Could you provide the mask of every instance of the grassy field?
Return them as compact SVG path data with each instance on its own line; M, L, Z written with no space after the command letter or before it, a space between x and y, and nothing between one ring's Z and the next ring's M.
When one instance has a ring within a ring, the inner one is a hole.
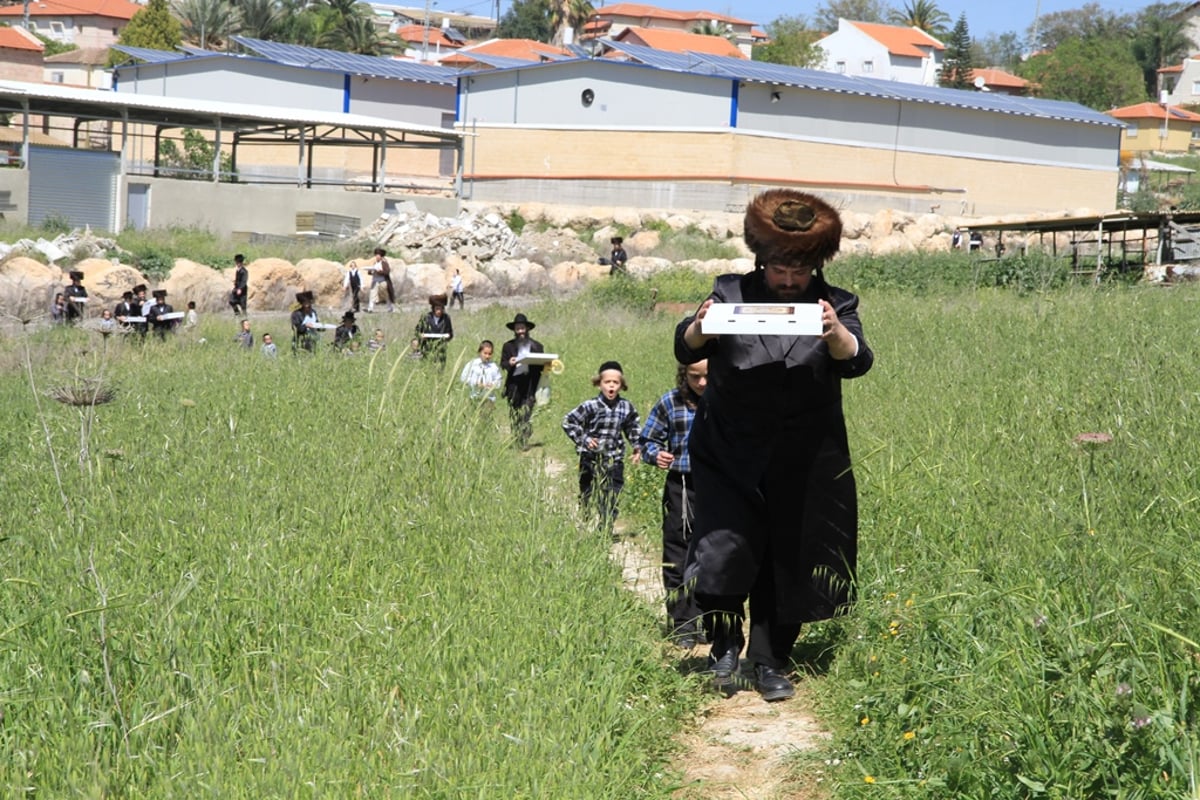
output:
M488 307L453 313L457 334L445 374L397 358L412 319L377 315L395 344L380 357L261 358L233 347L233 318L204 320L206 342L103 343L81 331L37 331L0 343L3 469L0 479L0 784L8 796L248 797L668 797L675 783L670 739L703 700L700 677L681 675L660 643L656 613L624 594L602 538L578 525L572 503L573 457L558 424L564 411L594 392L588 380L603 359L622 361L640 412L672 383L671 319L645 312L645 286L607 287L583 297L522 309L539 324L534 334L567 363L526 455L511 449L503 412L487 417L467 402L453 379L481 337L502 341L514 308ZM1045 288L1038 274L1013 290L882 286L873 270L848 267L833 277L857 288L877 364L866 378L846 385L847 412L861 496L860 601L847 618L806 628L795 656L818 686L819 715L833 735L827 751L793 764L841 798L1177 798L1197 795L1196 697L1200 667L1195 511L1199 454L1190 417L1200 400L1200 347L1191 334L1200 298L1191 288ZM622 507L636 535L654 538L660 475L635 468ZM115 398L93 409L56 402L51 390L92 387L111 384ZM1088 431L1112 434L1112 442L1089 448L1073 440ZM704 288L673 277L671 300ZM546 477L548 458L569 465L562 477Z

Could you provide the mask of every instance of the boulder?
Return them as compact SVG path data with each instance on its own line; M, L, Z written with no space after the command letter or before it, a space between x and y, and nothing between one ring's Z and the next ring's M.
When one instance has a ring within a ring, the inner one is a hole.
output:
M887 255L897 253L911 253L917 251L912 242L902 233L896 232L878 239L873 237L870 242L870 252L875 255Z
M275 311L291 309L295 304L295 294L309 287L304 286L302 277L296 267L286 260L275 258L260 258L247 265L248 278L247 309L257 311ZM232 287L232 272L229 271L228 285Z
M314 304L319 307L350 308L347 292L343 285L345 273L340 263L324 259L302 259L295 266L304 288L314 293L315 299ZM229 284L232 285L232 269Z
M496 287L489 277L457 255L450 255L442 263L448 295L454 270L458 269L462 279L464 295L476 298L483 297L495 297L498 293Z
M0 263L0 315L26 320L31 320L47 314L55 293L61 291L66 284L65 275L57 266L49 266L26 256L17 256Z
M627 251L632 256L635 254L648 254L658 248L661 242L661 233L656 230L643 230L636 233L626 239L624 244Z
M549 267L555 264L569 261L576 262L598 261L599 256L593 248L580 240L575 232L568 229L552 229L544 232L526 232L520 237L512 251L512 257L516 259L526 259Z
M555 265L548 270L550 287L558 293L567 293L579 290L586 284L609 275L609 266L585 262L563 262Z
M667 259L645 256L632 256L627 263L627 270L630 275L641 278L648 277L659 272L669 269L673 266L672 262Z
M188 301L195 301L199 312L216 312L229 309L228 299L233 283L233 270L228 270L228 277L219 270L185 259L177 259L166 279L160 286L168 291L168 300L176 310L185 310ZM124 288L132 288L133 282Z
M692 217L684 214L675 213L666 217L665 222L673 231L679 231L684 230L696 224L696 220Z
M487 263L484 274L491 281L497 292L502 295L511 295L534 294L544 291L549 285L549 278L546 268L540 264L522 259L507 260L497 259Z
M612 220L615 225L623 226L628 229L635 230L641 227L642 221L641 214L638 209L633 208L621 207L613 210Z
M448 294L448 283L445 270L440 264L422 263L408 265L405 270L405 291L403 296L407 298L422 301L426 301L430 295L441 294Z
M890 209L882 209L873 216L868 231L869 237L874 241L881 240L892 235L895 225L895 214L897 213Z

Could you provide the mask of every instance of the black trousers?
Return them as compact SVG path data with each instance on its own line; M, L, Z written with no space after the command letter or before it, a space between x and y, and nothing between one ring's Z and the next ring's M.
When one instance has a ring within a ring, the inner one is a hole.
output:
M586 511L592 510L598 518L601 530L611 531L618 512L617 501L624 484L623 459L596 453L584 453L580 455L579 473L580 505Z
M694 505L694 488L691 484L689 475L669 470L666 474L662 496L662 578L665 595L666 610L674 633L691 633L697 631L700 612L692 590L685 585L685 571Z
M778 609L775 600L774 571L770 569L761 569L749 594L750 608L750 643L745 656L749 661L782 670L788 669L792 650L801 630L801 624L797 622L781 622L778 617ZM730 648L740 650L744 642L743 629L745 597L696 593L696 600L703 614L705 631L712 645L712 653L718 657ZM766 563L770 563L770 552L765 555Z

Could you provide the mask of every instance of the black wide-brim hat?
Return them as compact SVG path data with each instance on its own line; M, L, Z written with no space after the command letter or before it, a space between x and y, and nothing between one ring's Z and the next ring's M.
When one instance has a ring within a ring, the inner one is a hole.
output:
M345 311L342 318L343 321L354 322L357 320L353 311Z
M510 330L515 330L516 325L520 324L524 324L529 331L535 328L535 324L527 319L523 313L517 313L512 321L506 324L506 327Z
M296 301L301 304L307 302L311 303L314 299L314 294L310 291L303 291L295 294Z
M839 250L842 231L842 222L837 211L818 197L793 190L776 189L759 193L747 206L744 223L744 240L751 251L755 253L757 265L771 264L820 266Z
M152 292L153 297L159 298L166 297L168 293L166 289L157 289Z
M135 294L147 291L148 287L144 284L137 284L130 290Z
M84 272L77 270L72 270L68 273L71 280L78 280L82 281L84 278Z

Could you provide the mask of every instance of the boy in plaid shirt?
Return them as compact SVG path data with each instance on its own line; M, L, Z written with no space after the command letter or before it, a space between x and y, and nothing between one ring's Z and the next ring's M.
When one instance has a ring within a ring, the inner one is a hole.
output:
M620 397L620 392L628 389L620 364L615 361L605 361L591 382L600 388L599 395L583 402L564 417L562 428L573 442L580 457L579 470L580 504L585 511L594 504L602 529L611 533L617 514L617 500L624 483L623 460L625 447L622 435L632 445L636 443L640 418L630 402ZM640 458L635 446L633 457L635 464Z

